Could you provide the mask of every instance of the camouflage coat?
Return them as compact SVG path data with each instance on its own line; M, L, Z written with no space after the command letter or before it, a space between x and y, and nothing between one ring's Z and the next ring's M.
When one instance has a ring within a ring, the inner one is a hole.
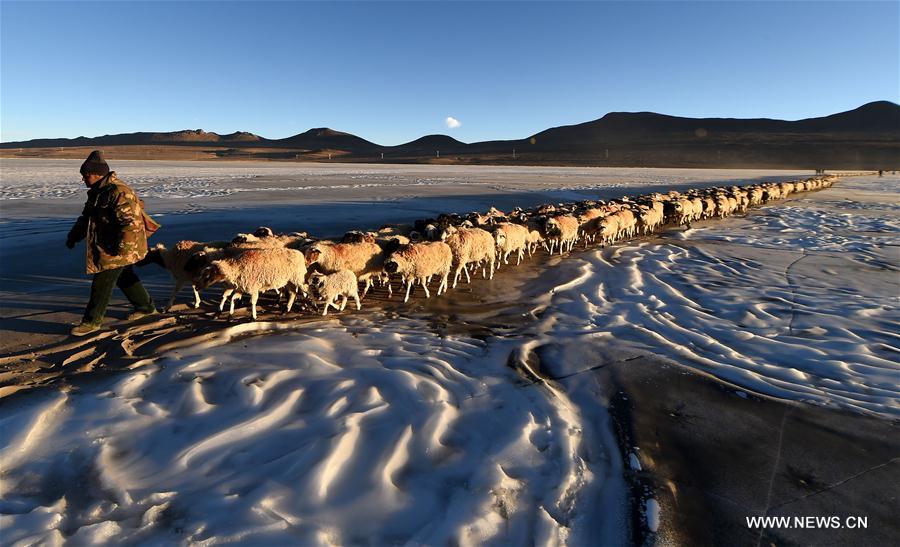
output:
M111 269L131 265L142 259L148 252L147 239L140 201L132 189L116 177L115 172L110 172L107 176L91 186L87 193L87 199L82 213L70 231L68 237L69 241L74 242L87 238L87 273L92 274Z

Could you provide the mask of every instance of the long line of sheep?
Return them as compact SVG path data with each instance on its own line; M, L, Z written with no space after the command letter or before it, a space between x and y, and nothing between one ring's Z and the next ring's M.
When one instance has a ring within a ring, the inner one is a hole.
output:
M462 274L470 282L470 270L490 279L513 256L517 265L542 248L550 254L571 251L577 243L607 245L638 235L647 236L667 225L690 226L690 222L717 217L723 218L795 193L829 188L838 178L832 175L799 181L710 188L622 198L610 201L590 201L540 206L526 210L518 208L507 214L492 208L484 214L474 212L467 215L443 214L434 219L421 220L412 225L387 225L374 232L350 231L338 242L313 238L306 233L276 234L265 226L250 234L240 234L232 240L208 242L180 241L171 250L160 244L153 248L138 265L157 263L170 272L175 283L167 308L172 306L178 292L188 283L193 288L195 309L201 304L198 291L220 282L225 288L219 307L220 312L230 300L230 316L234 311L235 301L244 294L250 295L252 319L256 319L259 293L269 290L288 293L287 312L300 294L315 307L314 288L326 316L330 306L342 311L351 297L359 310L361 300L376 283L386 287L389 297L393 294L392 281L399 280L405 289L405 303L417 282L429 298L428 286L434 277L439 278L438 295L456 286ZM358 284L364 283L361 296Z

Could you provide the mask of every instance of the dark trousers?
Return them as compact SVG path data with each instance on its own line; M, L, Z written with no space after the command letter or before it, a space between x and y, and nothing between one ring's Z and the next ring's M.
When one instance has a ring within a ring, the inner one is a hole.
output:
M91 288L90 299L85 310L82 322L97 325L101 324L107 307L112 295L113 286L118 286L137 311L150 311L154 309L153 301L133 270L132 266L111 269L94 274Z

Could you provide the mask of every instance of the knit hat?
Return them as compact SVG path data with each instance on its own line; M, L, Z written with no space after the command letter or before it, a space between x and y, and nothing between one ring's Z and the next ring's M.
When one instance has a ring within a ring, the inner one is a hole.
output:
M103 156L102 152L99 150L93 150L83 164L81 166L80 171L81 175L94 174L105 176L111 171Z

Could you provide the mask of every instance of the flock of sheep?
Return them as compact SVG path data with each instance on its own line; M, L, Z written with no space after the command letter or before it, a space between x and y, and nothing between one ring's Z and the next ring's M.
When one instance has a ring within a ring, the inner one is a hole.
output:
M172 307L177 293L188 283L193 287L195 309L201 304L198 290L220 283L225 287L219 307L220 312L230 299L229 315L233 314L235 301L244 294L250 295L252 318L257 319L256 305L260 292L271 290L288 293L286 311L290 311L299 293L316 306L315 292L326 316L330 306L342 311L351 297L360 310L360 301L377 281L392 295L392 280L399 280L406 289L404 302L408 301L413 286L418 282L430 298L429 283L436 276L440 281L436 294L455 288L462 274L470 282L470 269L489 279L514 254L517 264L541 248L551 254L571 251L577 243L608 245L633 236L650 234L668 224L689 226L692 221L716 217L723 218L795 193L830 187L838 177L828 176L799 181L710 188L621 198L607 202L591 201L541 206L504 213L492 207L487 213L445 214L410 225L387 225L374 232L349 231L340 242L316 239L305 233L277 234L263 226L251 234L240 234L231 241L202 242L180 241L171 250L160 244L154 247L138 265L157 263L170 272L176 283L167 307Z

